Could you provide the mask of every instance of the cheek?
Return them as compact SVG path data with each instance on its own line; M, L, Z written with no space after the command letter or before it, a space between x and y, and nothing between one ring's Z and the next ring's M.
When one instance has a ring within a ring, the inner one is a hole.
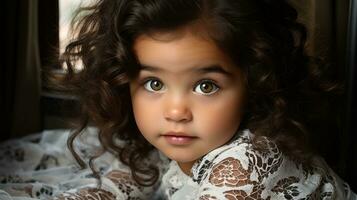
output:
M155 102L151 102L141 94L135 94L137 95L132 95L132 103L135 120L137 125L139 129L144 135L148 133L153 132L155 127L152 125L157 124L158 116L156 116L157 110L157 106L153 104Z
M228 97L227 99L222 99L218 101L213 105L209 106L209 109L205 109L200 113L202 121L200 122L204 125L206 133L216 134L220 137L224 135L228 136L228 137L234 134L238 128L241 120L241 109L240 101L234 98L230 101Z

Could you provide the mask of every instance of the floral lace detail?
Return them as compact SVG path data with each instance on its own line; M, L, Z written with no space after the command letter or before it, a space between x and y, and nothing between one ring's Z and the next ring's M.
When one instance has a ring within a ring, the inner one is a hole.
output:
M52 130L32 135L28 137L10 141L0 144L0 199L5 199L12 200L12 197L34 199L78 200L87 199L92 200L127 199L131 200L138 199L150 199L155 192L159 183L151 187L143 187L138 185L131 176L129 167L120 162L113 154L106 152L93 162L97 168L102 180L102 187L97 189L97 180L89 168L81 169L78 166L67 146L67 140L70 130ZM89 127L74 141L76 150L84 161L88 163L90 156L97 151L100 146L97 135L98 132L96 128ZM154 151L142 162L146 164L156 164L160 171L160 178L167 167L168 159L157 152L158 151ZM124 143L124 141L118 141Z
M297 186L293 186L292 184L297 183L300 181L299 178L295 177L288 177L278 181L277 183L271 191L277 193L282 193L286 199L292 199L300 194L300 193L297 188Z
M252 166L257 173L258 175L258 181L261 182L265 178L277 171L280 166L281 166L283 159L282 154L276 145L276 144L270 141L265 137L266 138L262 138L259 142L259 144L267 148L263 151L258 151L254 149L247 148L246 155L249 159L249 165Z
M242 166L239 160L236 159L231 157L228 157L223 160L214 166L210 175L209 180L210 183L218 187L226 186L227 187L235 187L244 185L249 184L252 182L249 178L251 171L252 170L245 170Z
M192 197L196 195L201 199L229 199L233 200L240 199L249 199L253 200L264 199L344 199L352 192L346 189L343 185L336 181L336 178L327 165L322 165L318 162L314 162L311 167L303 167L302 165L291 160L280 151L275 143L264 137L259 141L260 146L266 147L262 150L255 149L250 139L255 136L248 131L243 131L230 143L211 152L199 160L193 167L193 180L199 180L196 190L192 193Z
M24 161L25 150L24 149L20 147L16 147L8 145L3 145L5 146L0 146L0 152L3 152L0 155L0 160L11 160L11 159L19 162Z
M94 189L90 188L88 189L84 189L80 190L76 193L68 194L62 194L54 199L55 200L115 200L115 196L111 193L107 191L100 189Z
M57 158L55 156L51 155L44 154L41 159L40 163L38 165L35 169L36 171L41 170L47 169L55 166L59 166L59 162Z
M136 183L132 178L130 173L125 172L117 170L113 170L106 175L106 177L113 181L121 191L122 193L127 195L129 197L134 195L132 194L135 189L142 190L143 188Z
M207 195L200 196L199 200L216 200L218 199L214 196L209 195L211 194L205 194Z
M261 196L262 191L264 190L264 186L259 185L261 186L255 185L257 186L254 186L252 191L249 195L243 190L231 190L224 192L224 195L226 199L233 200L241 200L245 199L254 200L262 199ZM271 198L269 197L268 197L267 200Z
M229 151L232 147L237 146L239 146L244 143L248 143L249 142L249 138L248 137L243 137L239 134L238 133L234 139L233 138L229 145L225 145L217 149L216 149L209 153L205 156L201 158L197 161L196 162L192 168L193 176L193 181L199 184L200 184L202 180L207 178L209 169L212 169L213 163L214 165L213 161L217 159L218 155L219 156L226 151ZM247 132L243 132L244 135L247 136Z
M198 163L202 163L201 166L198 171L196 178L195 177L193 178L195 182L200 183L202 179L207 178L204 176L208 176L207 175L206 171L211 168L213 163L211 162L213 161L205 160L202 160L198 161Z
M0 199L6 199L13 200L12 196L31 199L84 200L84 199L101 200L127 199L184 200L252 199L250 200L267 199L357 199L348 186L333 173L323 161L315 159L312 166L304 166L290 160L280 152L277 146L266 137L260 141L262 146L266 147L264 151L253 148L251 140L254 135L247 130L237 133L236 137L226 144L210 152L195 163L192 169L192 177L185 175L180 169L175 161L170 161L160 153L154 152L147 159L143 160L143 164L155 164L159 167L160 175L159 182L151 187L142 187L133 180L129 168L118 160L115 156L107 152L97 159L95 163L102 180L102 187L97 189L97 182L90 169L79 169L66 146L69 131L46 131L39 135L10 142L0 145ZM77 150L85 161L98 146L98 141L95 129L90 129L83 133L84 138L76 143Z

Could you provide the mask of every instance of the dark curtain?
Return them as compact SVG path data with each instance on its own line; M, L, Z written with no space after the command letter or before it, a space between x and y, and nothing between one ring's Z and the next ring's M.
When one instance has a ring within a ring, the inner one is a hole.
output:
M347 129L349 134L346 139L346 145L344 151L346 154L345 161L345 165L347 173L345 174L353 189L357 192L357 144L356 146L357 140L357 94L356 90L357 88L357 1L351 0L349 8L349 17L347 35L347 77L348 87L347 110Z
M22 136L42 130L41 95L41 66L42 62L48 54L46 48L40 50L40 46L45 43L39 41L39 34L47 33L48 25L44 24L41 13L46 12L51 15L57 16L56 24L58 24L58 2L53 0L46 2L49 6L51 1L54 6L45 8L41 5L46 1L32 0L7 0L2 2L1 10L3 22L2 28L3 36L2 48L3 50L0 73L0 86L1 90L0 97L1 120L0 139L3 140ZM52 36L42 35L41 41L51 38ZM58 32L56 36L58 39Z
M352 1L355 8L357 3L353 0L293 0L293 2L300 12L300 19L307 27L309 32L307 48L310 54L316 57L322 58L334 68L334 78L345 84L345 94L335 98L331 98L329 104L329 108L322 117L321 123L317 124L318 129L322 131L312 137L316 148L319 154L323 156L328 163L335 171L339 175L348 182L354 191L357 191L357 165L356 130L356 106L352 103L356 101L354 89L356 89L356 73L354 68L356 63L352 64L350 57L355 58L357 55L350 55L351 41L350 35L352 24L355 29L357 21L351 22Z

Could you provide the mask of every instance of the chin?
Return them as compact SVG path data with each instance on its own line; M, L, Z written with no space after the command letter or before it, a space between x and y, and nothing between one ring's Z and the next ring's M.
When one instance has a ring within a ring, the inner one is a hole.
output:
M171 159L181 163L188 163L193 162L200 158L200 156L188 155L190 154L181 152L174 153L170 153L164 152L165 155Z

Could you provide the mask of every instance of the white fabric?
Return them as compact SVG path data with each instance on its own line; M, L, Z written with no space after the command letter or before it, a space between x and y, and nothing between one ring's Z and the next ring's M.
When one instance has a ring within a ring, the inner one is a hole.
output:
M156 151L152 152L147 161L156 165L160 172L160 181L152 187L143 187L138 185L132 180L129 168L108 152L104 154L95 161L96 168L100 169L102 188L96 188L97 182L89 168L83 170L79 169L71 153L66 146L69 130L54 130L32 135L28 137L10 141L0 144L0 200L32 199L169 199L173 200L210 199L238 199L242 198L261 199L357 199L355 195L343 181L326 165L322 159L316 158L314 167L306 168L293 162L284 156L275 145L268 140L262 141L270 148L264 152L257 151L252 147L251 138L255 136L247 130L239 133L226 145L212 151L196 162L192 169L192 177L188 176L182 172L175 161L171 161L162 154ZM87 163L89 157L100 150L100 146L95 128L88 128L75 142L76 150Z

